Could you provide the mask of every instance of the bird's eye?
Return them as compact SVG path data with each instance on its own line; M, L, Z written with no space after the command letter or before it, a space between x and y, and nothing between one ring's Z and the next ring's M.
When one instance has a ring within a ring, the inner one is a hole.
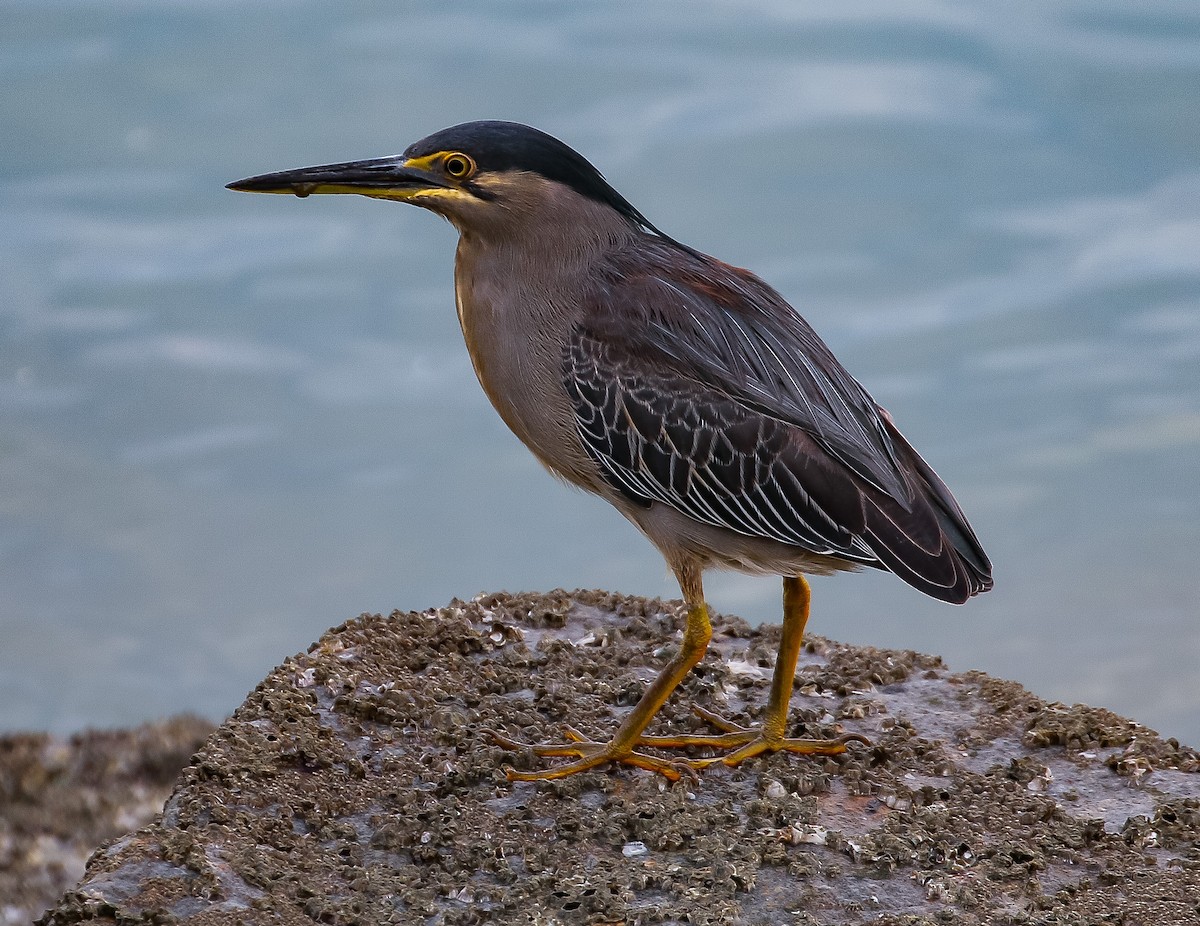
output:
M474 173L476 166L473 160L465 154L455 153L447 156L443 162L443 169L448 176L456 180L466 179Z

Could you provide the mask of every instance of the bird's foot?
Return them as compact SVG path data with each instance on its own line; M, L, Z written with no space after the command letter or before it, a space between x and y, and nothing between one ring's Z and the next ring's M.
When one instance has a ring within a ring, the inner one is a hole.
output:
M531 750L538 757L573 757L575 761L541 771L525 772L506 766L504 770L509 781L532 781L561 779L612 762L629 765L661 774L670 781L677 781L685 775L695 779L694 763L689 760L669 760L634 751L632 744L621 744L617 740L607 743L598 743L590 740L577 730L567 725L565 732L566 743L535 745L518 742L496 731L487 731L493 741L504 748L516 751Z
M689 734L639 737L634 745L665 749L704 747L730 750L727 754L706 758L683 760L684 764L695 770L701 770L715 764L722 764L733 767L748 759L766 752L784 751L806 755L838 755L846 752L848 743L855 742L870 746L870 741L860 734L850 733L829 739L791 738L771 734L764 728L748 728L732 722L712 712L696 707L695 713L722 732L717 734Z

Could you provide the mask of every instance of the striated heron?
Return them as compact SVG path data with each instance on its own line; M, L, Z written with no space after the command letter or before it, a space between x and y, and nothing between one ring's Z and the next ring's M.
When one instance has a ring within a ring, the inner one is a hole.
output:
M228 185L238 191L291 194L350 193L411 203L446 217L459 231L454 280L458 315L477 378L503 420L549 471L609 501L656 545L679 581L687 612L682 645L606 744L569 729L565 743L532 747L536 754L573 760L536 773L507 770L509 779L556 779L611 761L647 768L671 778L716 762L732 765L766 751L837 755L857 734L822 740L786 737L788 707L809 609L807 574L825 574L867 566L887 570L933 598L958 604L992 587L991 563L948 488L903 437L888 414L842 366L808 324L774 289L752 274L694 250L659 231L580 154L546 133L512 122L484 121L453 126L415 142L402 155L264 174ZM644 730L678 684L702 658L712 633L700 577L710 566L783 576L783 631L763 723L753 730L701 711L721 732L713 735L646 736ZM669 760L637 749L709 746L726 752L713 758ZM506 748L521 745L494 733Z

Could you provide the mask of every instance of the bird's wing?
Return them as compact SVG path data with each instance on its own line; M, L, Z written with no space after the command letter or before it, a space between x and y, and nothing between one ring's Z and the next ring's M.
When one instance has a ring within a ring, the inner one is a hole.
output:
M676 261L612 267L603 294L577 324L564 356L564 381L574 405L581 438L612 484L635 502L663 502L702 522L795 545L809 551L886 568L935 597L958 601L990 585L990 564L948 490L798 314L757 277L718 262Z
M615 256L604 297L584 318L597 336L619 334L634 352L658 349L688 375L750 409L800 428L849 470L905 507L911 503L913 488L906 476L887 417L863 387L846 371L807 322L773 289L753 274L713 259L686 254L664 242L648 239L640 250Z
M647 342L673 357L703 382L711 384L752 409L802 428L844 466L906 507L912 499L884 414L864 388L843 368L812 328L778 293L754 275L710 258L706 262L682 261L656 272L642 272L624 276L625 300L632 300L643 310L645 321L638 334Z
M566 356L566 384L575 409L580 436L612 485L637 503L662 502L704 523L801 547L810 552L837 556L869 564L877 559L859 538L865 525L857 488L842 467L829 459L803 432L777 419L763 415L681 372L669 358L652 348L636 346L623 338L603 337L580 326L572 338Z

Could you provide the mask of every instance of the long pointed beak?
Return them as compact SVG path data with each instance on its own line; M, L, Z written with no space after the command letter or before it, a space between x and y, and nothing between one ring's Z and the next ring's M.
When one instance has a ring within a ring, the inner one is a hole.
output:
M357 194L380 198L405 200L422 191L447 188L447 184L433 173L410 166L402 157L387 157L296 169L260 175L227 184L228 189L245 192L288 194L304 197L313 194Z

